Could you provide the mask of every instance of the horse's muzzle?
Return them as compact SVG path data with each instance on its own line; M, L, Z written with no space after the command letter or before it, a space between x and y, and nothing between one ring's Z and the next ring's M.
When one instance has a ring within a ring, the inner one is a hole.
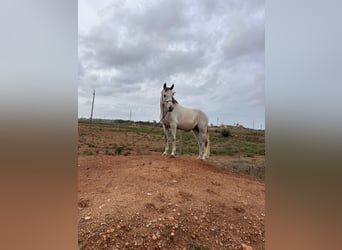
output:
M172 112L174 108L175 107L170 106L168 109L169 112Z

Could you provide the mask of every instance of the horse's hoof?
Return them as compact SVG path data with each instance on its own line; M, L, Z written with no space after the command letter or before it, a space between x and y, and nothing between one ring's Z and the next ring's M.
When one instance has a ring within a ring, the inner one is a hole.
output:
M175 158L175 156L176 155L172 154L171 153L170 158Z

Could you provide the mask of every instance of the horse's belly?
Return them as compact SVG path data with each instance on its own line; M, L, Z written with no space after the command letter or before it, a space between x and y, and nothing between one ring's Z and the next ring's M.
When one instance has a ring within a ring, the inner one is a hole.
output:
M178 129L186 131L190 131L194 129L194 125L191 123L187 123L189 124L178 124L177 127Z

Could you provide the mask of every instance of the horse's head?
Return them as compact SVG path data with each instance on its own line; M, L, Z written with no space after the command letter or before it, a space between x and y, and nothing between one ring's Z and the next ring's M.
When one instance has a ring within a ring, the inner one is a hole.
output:
M174 104L178 103L177 102L173 97L175 93L173 90L174 86L174 84L173 83L171 87L167 87L166 84L167 83L164 83L163 88L161 92L161 101L163 105L166 105L166 108L168 112L172 112L174 108Z

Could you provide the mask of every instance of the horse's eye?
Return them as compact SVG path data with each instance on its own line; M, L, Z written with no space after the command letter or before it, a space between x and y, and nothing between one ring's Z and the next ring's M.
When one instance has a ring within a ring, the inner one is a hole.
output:
M165 98L166 96L164 93L163 97Z

